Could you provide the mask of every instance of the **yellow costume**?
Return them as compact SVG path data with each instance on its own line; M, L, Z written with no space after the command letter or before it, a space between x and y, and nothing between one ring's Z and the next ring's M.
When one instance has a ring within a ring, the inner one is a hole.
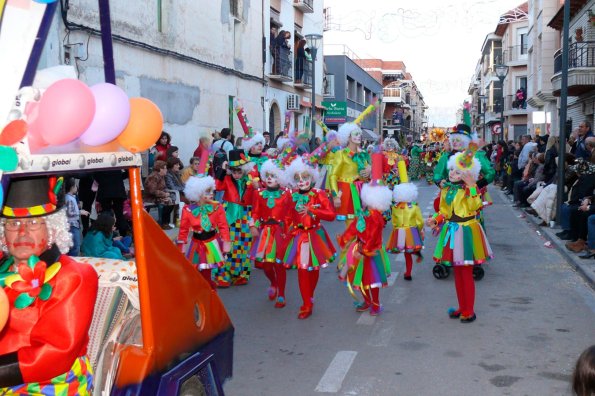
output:
M419 252L423 247L423 240L421 236L421 232L423 228L424 222L420 208L416 203L401 202L392 206L392 221L393 229L386 247L387 251L394 253L398 253L402 252L411 253Z
M338 220L352 219L357 211L361 209L360 195L361 185L367 180L362 180L359 174L362 170L366 169L371 163L369 155L366 151L353 152L348 148L344 148L329 154L326 160L330 166L329 175L330 190L335 198L341 191L341 205L336 211Z

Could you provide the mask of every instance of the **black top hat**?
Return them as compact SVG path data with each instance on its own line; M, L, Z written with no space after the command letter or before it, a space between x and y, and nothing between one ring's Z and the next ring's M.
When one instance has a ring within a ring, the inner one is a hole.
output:
M238 149L234 149L229 151L228 156L229 154L229 159L228 161L229 167L236 168L241 166L250 162L248 158L246 156L244 150Z
M55 212L61 208L64 204L64 199L63 178L61 178L42 176L44 177L38 177L18 178L12 179L7 189L5 202L0 216L10 218L35 217L47 215Z
M471 137L471 128L467 125L463 123L459 123L451 133L458 133L463 134L469 137Z

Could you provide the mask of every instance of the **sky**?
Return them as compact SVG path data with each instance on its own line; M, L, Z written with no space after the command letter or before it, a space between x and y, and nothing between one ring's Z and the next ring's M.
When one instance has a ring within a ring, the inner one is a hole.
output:
M324 54L336 54L345 44L358 58L378 58L387 61L403 61L421 92L427 105L428 125L447 127L455 124L457 111L468 96L467 92L476 66L481 54L481 47L487 34L493 33L502 14L522 4L523 0L364 0L324 0L324 7L330 7L330 29L324 33Z

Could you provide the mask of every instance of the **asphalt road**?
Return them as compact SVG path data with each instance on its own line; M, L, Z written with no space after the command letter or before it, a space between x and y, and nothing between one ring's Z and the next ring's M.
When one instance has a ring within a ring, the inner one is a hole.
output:
M301 301L295 271L288 272L287 307L276 310L266 296L267 282L262 271L254 270L249 284L219 291L235 326L234 376L223 385L227 395L470 395L571 395L569 380L576 360L581 351L595 343L595 293L555 250L543 246L544 241L510 206L499 193L493 193L495 204L486 210L488 236L496 257L485 267L485 277L476 284L476 312L479 319L468 325L448 318L447 308L456 304L453 278L438 280L432 276L432 255L436 238L427 235L424 262L414 265L412 282L403 281L404 259L391 254L393 274L390 285L379 293L385 311L377 317L355 312L352 299L338 279L334 265L322 270L317 290L314 315L305 321L296 318ZM432 212L431 205L438 188L420 183L419 203L425 216ZM336 221L326 227L333 238L345 225ZM390 231L387 226L385 240Z

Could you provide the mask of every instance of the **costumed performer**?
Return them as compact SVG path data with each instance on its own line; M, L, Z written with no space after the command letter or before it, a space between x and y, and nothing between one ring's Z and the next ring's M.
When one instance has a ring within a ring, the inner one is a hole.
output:
M382 145L383 153L383 173L385 185L392 189L395 185L399 184L399 175L397 163L404 158L398 153L399 149L399 145L394 138L389 137L383 140Z
M375 153L373 157L372 181L363 185L361 190L362 208L357 213L357 217L347 228L344 233L337 238L340 246L345 250L345 262L339 275L340 279L349 282L353 288L360 291L363 297L364 301L356 306L356 311L361 312L369 310L370 315L375 316L381 313L381 305L379 299L379 289L387 286L387 279L390 274L390 263L385 249L382 242L382 230L386 223L383 213L390 208L392 201L392 191L382 183L382 153Z
M250 219L250 207L244 199L247 189L252 188L248 174L254 169L254 165L246 156L243 150L229 150L229 161L224 163L221 169L216 175L216 191L223 191L223 202L230 233L231 249L224 266L214 269L214 277L218 287L228 287L232 285L244 285L248 283L251 270L249 254L252 238L249 225Z
M79 263L66 255L72 245L72 240L64 207L64 195L61 178L43 176L12 179L8 187L0 221L0 245L6 255L0 264L0 284L8 296L10 311L6 325L0 333L0 395L90 395L93 387L93 377L91 364L87 355L88 333L93 314L98 285L98 275L90 265Z
M225 266L225 254L229 254L231 247L230 233L223 205L214 200L215 180L202 172L200 175L190 177L184 186L184 194L191 203L183 207L177 242L178 247L184 252L190 263L198 269L203 277L211 286L214 291L218 287L212 277L212 270ZM189 233L191 237L188 244Z
M412 254L417 255L417 260L418 264L422 260L421 251L423 247L424 233L423 229L424 223L421 210L417 203L418 193L417 186L412 183L408 182L406 169L404 164L399 163L399 171L401 180L400 184L394 187L393 192L393 198L394 204L391 210L391 216L393 229L390 235L386 248L389 253L404 253L406 269L404 273L404 279L408 281L412 281Z
M319 176L317 166L313 166L307 156L301 157L297 156L286 169L287 180L295 187L292 191L291 200L291 205L287 210L287 223L290 227L288 244L282 261L288 267L298 268L298 283L303 302L298 315L298 319L305 319L312 315L314 301L314 293L318 281L320 268L325 267L336 258L335 249L330 238L322 225L320 220L333 221L337 217L327 194L324 190L313 188Z
M423 150L418 143L414 143L411 148L409 156L410 156L409 176L410 180L414 181L420 179L421 169L421 157Z
M330 153L326 161L330 165L329 172L329 178L330 188L333 198L333 203L336 209L338 220L346 220L347 224L352 221L357 211L361 209L360 192L362 184L369 179L371 166L369 152L360 148L362 140L362 129L355 123L346 123L341 125L336 136L342 148Z
M455 309L449 309L449 316L464 323L472 322L477 318L474 310L475 294L475 286L473 276L473 265L481 264L493 256L492 251L482 226L476 217L483 204L476 182L479 177L481 166L479 161L474 156L474 146L461 153L457 153L448 161L449 181L445 182L441 191L439 212L426 220L426 225L436 229L442 225L434 254L434 260L438 263L454 267L455 285L459 307Z
M270 301L275 300L275 308L283 308L285 304L286 269L282 261L286 245L287 233L285 221L286 213L292 202L290 190L281 186L283 181L283 172L278 161L268 160L261 166L260 178L262 187L257 189L251 189L251 196L246 198L252 207L252 219L250 225L253 241L250 257L254 262L255 267L263 270L270 283L267 294Z
M241 148L244 150L249 160L253 163L254 168L250 174L250 177L258 183L259 173L263 163L268 159L267 155L263 153L265 142L265 138L263 134L253 129L249 123L243 107L239 103L239 101L235 100L235 108L238 119L242 127L244 134L242 138Z

